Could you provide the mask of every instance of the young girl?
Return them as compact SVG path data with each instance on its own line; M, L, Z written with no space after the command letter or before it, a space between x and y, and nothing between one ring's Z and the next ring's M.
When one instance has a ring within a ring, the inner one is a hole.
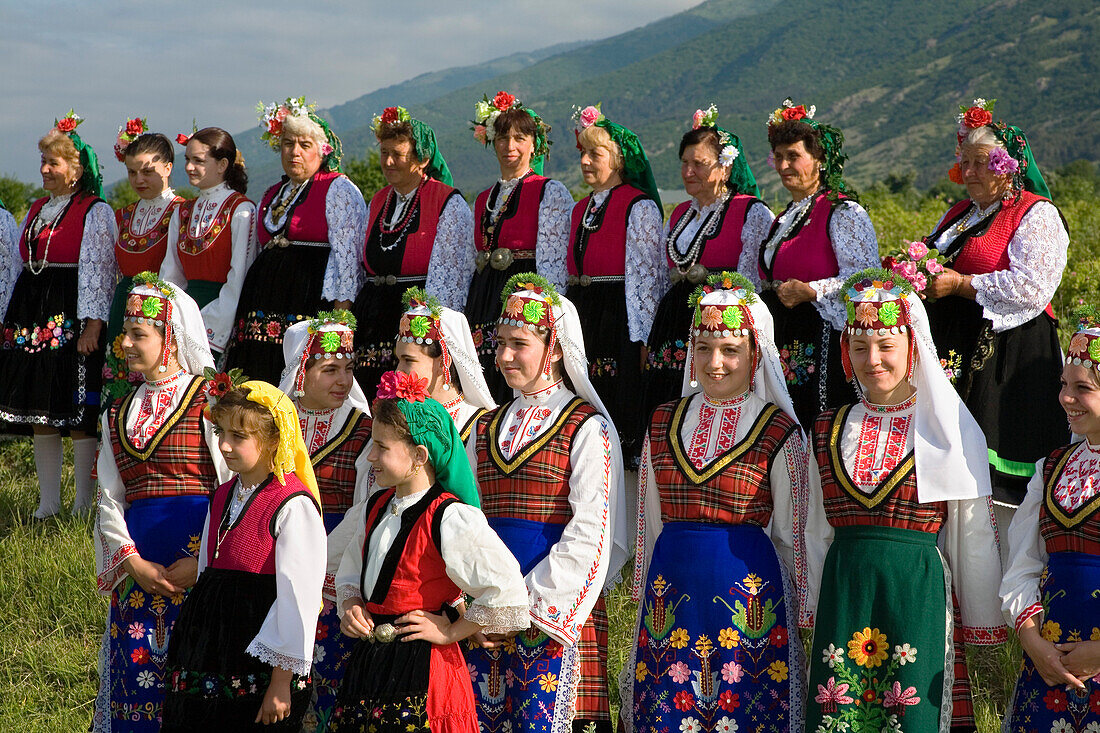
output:
M816 456L821 478L823 509L834 534L824 563L810 666L807 731L872 730L936 731L975 730L963 642L990 646L1008 638L995 595L1000 566L984 436L949 382L935 354L923 305L907 282L883 269L857 272L843 284L847 324L841 337L843 368L860 388L860 402L819 415L814 428Z
M338 699L332 731L388 731L447 733L475 733L478 729L470 676L457 642L479 632L498 634L512 633L528 627L527 594L519 566L478 509L461 503L456 497L476 491L473 475L455 425L441 404L427 396L424 378L389 371L383 377L374 406L374 432L369 457L383 490L372 495L358 521L354 540L347 548L336 579L344 633L358 639ZM450 605L463 592L474 598L461 619Z
M1095 677L1100 673L1100 604L1095 591L1100 577L1100 500L1096 499L1100 482L1100 326L1095 309L1084 309L1076 314L1081 325L1070 342L1063 369L1059 399L1073 433L1085 439L1059 449L1037 462L1026 496L1008 529L1009 565L1000 589L1005 620L1014 624L1026 657L1003 730L1014 733L1034 730L1072 732L1100 730L1100 685Z
M162 732L187 731L298 730L310 698L309 676L325 569L325 533L313 470L301 436L297 415L289 398L270 384L253 380L231 390L227 375L216 375L212 389L223 395L209 411L219 434L219 447L229 468L238 474L215 491L200 548L198 581L183 607L168 649L169 682Z
M501 373L518 397L479 419L470 449L472 465L476 465L483 509L491 525L519 560L527 582L532 625L520 638L494 639L497 643L470 651L483 733L533 733L545 727L556 731L595 725L596 731L611 730L606 668L608 621L602 592L616 582L630 546L626 536L621 453L615 429L589 379L577 310L545 279L530 272L516 275L505 286L499 323L497 357Z
M335 603L334 577L354 523L350 518L344 521L355 497L366 494L363 485L372 473L366 457L372 422L366 399L354 376L354 317L347 311L323 312L312 320L297 323L287 329L283 343L285 366L280 389L291 398L298 410L300 426L316 477L329 541L324 606L318 622L312 674L314 697L306 717L307 727L323 733L329 722L344 669L353 644L351 639L339 633L340 622ZM337 526L344 528L338 535Z
M102 442L97 467L100 486L96 524L96 562L98 591L110 595L110 610L99 658L100 685L92 725L93 732L120 730L155 733L160 730L168 640L189 587L194 584L197 566L195 557L209 506L209 494L231 475L218 449L212 424L202 416L207 400L203 371L213 366L199 309L187 295L145 271L134 278L125 303L120 345L127 357L126 367L144 377L144 382L108 410L101 419Z

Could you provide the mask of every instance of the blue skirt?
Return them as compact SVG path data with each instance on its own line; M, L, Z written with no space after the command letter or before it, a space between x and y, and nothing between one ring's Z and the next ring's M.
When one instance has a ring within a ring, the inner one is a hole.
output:
M128 575L112 592L107 628L100 654L100 688L96 700L92 730L97 731L126 731L136 733L155 733L160 730L162 707L166 691L164 678L168 641L187 592L169 597L147 593ZM179 559L197 554L209 504L208 499L200 495L136 500L125 513L128 530L142 559L168 566Z
M1100 639L1100 556L1070 552L1060 552L1049 555L1045 578L1041 584L1041 596L1044 610L1041 634L1054 643ZM1064 685L1048 686L1041 677L1029 657L1024 654L1023 668L1002 730L1010 733L1055 730L1077 733L1100 731L1100 684L1093 678L1085 681L1085 691L1067 690Z
M804 717L803 656L798 634L796 601L772 541L759 526L688 522L665 523L655 546L644 589L630 662L624 676L621 716L632 716L632 730L705 731L754 730L765 720L774 731L801 731Z

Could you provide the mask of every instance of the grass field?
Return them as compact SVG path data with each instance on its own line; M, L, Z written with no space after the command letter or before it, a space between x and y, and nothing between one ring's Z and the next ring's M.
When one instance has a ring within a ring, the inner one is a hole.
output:
M0 730L33 733L70 733L87 729L97 685L96 657L106 615L107 602L95 592L92 518L66 515L39 523L30 518L38 500L30 440L0 442L0 712ZM1014 644L998 649L970 650L971 673L980 732L996 732L1019 665L1019 648ZM608 609L611 619L609 660L613 706L617 709L618 695L614 681L627 659L636 610L621 586L609 599ZM63 496L66 506L72 503L71 454L67 449Z

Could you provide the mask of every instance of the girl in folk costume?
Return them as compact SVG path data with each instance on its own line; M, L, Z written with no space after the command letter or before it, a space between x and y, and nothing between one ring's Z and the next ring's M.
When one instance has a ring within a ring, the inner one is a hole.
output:
M403 107L389 107L373 119L373 129L380 146L380 164L388 185L375 194L368 208L368 224L361 257L367 279L352 308L361 325L357 332L358 378L373 391L382 373L394 368L395 362L392 325L402 313L402 294L409 286L425 286L450 307L460 311L466 303L466 288L473 269L472 240L473 222L470 209L453 183L451 173L437 146L434 131L425 123L411 118Z
M470 446L471 463L476 466L482 506L492 526L519 561L527 582L532 627L516 636L492 638L488 648L473 648L469 653L482 730L487 733L579 730L591 724L598 730L610 731L611 722L607 694L607 615L602 592L616 582L629 550L625 517L621 454L615 429L589 379L577 311L547 280L532 273L519 273L508 282L501 296L504 304L498 329L497 362L518 397L478 419L475 442Z
M1025 654L1023 667L1003 730L1008 731L1060 731L1078 733L1100 730L1100 636L1096 590L1100 569L1100 528L1097 493L1100 465L1100 329L1097 310L1088 307L1075 313L1080 325L1070 342L1063 369L1059 399L1073 433L1085 439L1057 449L1038 462L1028 490L1008 529L1009 562L1000 591L1005 619L1014 624Z
M512 391L495 367L497 321L499 316L499 297L505 283L518 272L534 269L558 288L564 287L567 281L566 260L571 212L574 202L565 185L542 175L543 165L551 144L548 138L550 128L537 114L509 93L500 90L491 101L486 97L475 105L474 138L484 145L493 145L500 171L500 181L478 195L474 208L474 237L476 270L471 281L465 310L487 381L496 401L512 398Z
M220 451L236 477L218 487L213 496L199 551L198 580L182 608L168 648L169 679L162 731L298 731L310 699L309 676L325 572L325 532L313 469L302 439L298 418L290 398L268 383L251 380L234 389L228 376L218 374L210 393L221 393L209 416L217 426Z
M379 386L370 459L382 490L372 495L357 519L357 528L340 564L337 581L344 633L357 639L338 699L333 731L387 731L449 733L477 733L478 723L469 673L458 642L478 632L494 634L513 633L528 626L527 596L519 566L478 509L467 503L477 490L458 431L446 410L426 393L426 381L413 374L389 372ZM473 600L461 618L449 604L465 593Z
M628 731L668 729L722 731L755 729L754 721L771 720L778 731L802 732L805 712L804 659L798 629L810 629L824 549L825 523L819 500L812 499L806 441L795 416L771 334L771 317L746 278L736 273L713 274L691 297L695 305L683 399L659 407L650 423L639 472L639 501L633 595L642 599L631 659L623 673L623 719Z
M760 291L774 318L776 343L783 361L789 390L801 423L809 425L822 410L846 404L855 396L845 381L839 341L846 320L839 292L844 280L857 271L880 265L876 232L868 215L844 179L843 132L813 119L816 110L785 100L768 119L768 136L775 167L792 200L775 221L765 241L753 254L757 268L752 278L760 282Z
M115 156L125 164L130 185L139 198L115 212L119 235L115 245L115 258L120 279L115 288L108 324L101 408L106 409L112 401L126 395L140 378L139 374L127 368L125 352L121 345L125 304L132 284L132 278L143 272L159 272L166 255L169 232L182 198L175 194L169 182L175 160L171 142L162 134L148 132L145 119L133 118L120 127L115 148Z
M712 104L707 110L696 110L691 128L681 139L679 151L684 188L690 199L677 206L671 214L664 238L672 287L664 293L656 312L648 340L643 395L643 424L647 421L655 408L662 403L680 398L693 314L687 302L693 290L705 281L710 271L739 271L751 279L752 255L765 237L774 217L762 200L752 171L745 160L738 136L719 126L717 108Z
M668 287L662 247L662 215L659 195L650 164L635 133L607 119L595 105L575 112L576 134L583 176L594 192L573 207L567 260L569 295L580 317L593 383L611 411L610 416L619 428L623 454L630 460L638 454L644 416L638 398L645 347L658 301Z
M97 581L99 592L110 595L110 610L99 658L100 685L92 726L93 731L159 731L165 690L165 668L168 640L187 592L196 580L198 546L209 507L209 494L231 475L217 447L213 426L202 414L207 402L204 371L214 366L197 304L184 293L147 271L134 277L125 302L121 345L130 368L145 380L125 398L114 403L101 418L103 442L98 459L99 496L95 538Z
M352 644L339 631L340 622L335 604L334 574L348 540L333 542L334 534L371 472L366 457L372 422L366 398L354 377L354 338L355 318L347 310L319 314L314 320L299 322L288 328L283 343L285 366L280 389L295 402L304 441L310 455L323 509L324 523L329 539L324 608L318 621L312 676L315 695L306 718L311 727L324 732L331 717L336 694Z
M117 233L113 211L100 199L102 183L97 156L75 131L82 119L72 111L39 141L43 186L50 195L33 202L26 217L13 258L23 266L13 285L3 321L3 343L0 352L0 420L33 429L35 464L40 490L39 505L34 516L41 519L59 512L62 457L60 429L68 430L73 440L75 489L74 511L90 509L94 502L91 473L96 449L95 430L98 411L107 320L114 286L113 248Z
M284 177L265 192L257 213L256 233L261 250L246 275L227 354L227 362L258 379L277 381L283 367L281 345L286 328L331 306L349 310L361 283L358 262L366 211L361 192L340 170L342 144L326 122L312 111L314 107L300 98L261 107L263 139L281 154Z
M254 237L255 205L245 196L248 180L243 157L229 133L217 127L207 127L188 136L178 135L177 140L185 145L185 168L190 184L199 190L197 198L180 204L178 220L170 227L168 251L161 271L164 277L184 287L200 306L206 326L211 351L218 355L225 351L246 272L255 254Z
M1008 638L995 596L1000 570L996 528L992 515L984 436L948 381L936 357L924 308L906 280L878 268L854 274L843 286L847 323L842 342L845 372L857 378L861 401L820 415L813 431L825 513L834 534L825 560L810 663L808 731L867 730L941 731L974 729L963 642L988 645Z

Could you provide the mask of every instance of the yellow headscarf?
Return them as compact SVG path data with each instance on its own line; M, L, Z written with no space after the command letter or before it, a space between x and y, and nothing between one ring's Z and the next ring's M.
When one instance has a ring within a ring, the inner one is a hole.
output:
M281 484L285 485L284 473L293 472L308 489L320 509L321 505L315 476L309 454L303 440L297 412L290 398L275 386L263 381L254 380L242 383L241 388L249 390L248 399L267 408L271 413L279 432L280 437L273 463L273 472Z

